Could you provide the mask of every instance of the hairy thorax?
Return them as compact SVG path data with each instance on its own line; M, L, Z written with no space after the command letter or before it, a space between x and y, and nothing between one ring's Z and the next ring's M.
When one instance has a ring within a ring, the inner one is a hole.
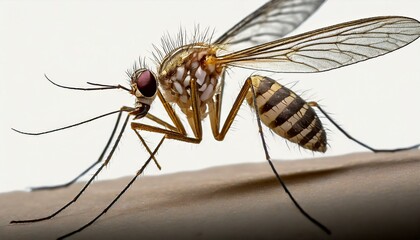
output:
M215 55L217 48L203 43L196 43L189 45L183 46L172 51L164 58L158 70L158 79L164 96L167 101L172 103L176 103L187 116L191 116L192 109L191 106L191 80L196 79L199 102L201 117L204 118L207 116L207 104L212 98L219 88L218 81L223 69L221 65L216 64Z

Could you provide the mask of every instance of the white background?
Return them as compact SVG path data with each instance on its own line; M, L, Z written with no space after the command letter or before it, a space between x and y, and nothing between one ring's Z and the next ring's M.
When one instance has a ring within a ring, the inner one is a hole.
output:
M110 134L116 116L112 116L75 128L43 136L24 136L11 131L11 127L26 131L43 131L78 122L117 109L123 105L132 106L134 98L123 91L82 92L57 88L45 80L43 74L64 85L85 86L86 81L108 84L127 84L126 70L131 69L138 56L151 57L153 43L159 45L161 36L165 33L176 34L180 26L191 32L196 24L216 30L216 37L263 4L265 0L243 1L210 0L139 1L0 1L0 87L0 192L25 189L26 187L62 183L74 177L97 159ZM385 56L351 66L320 74L286 74L273 76L303 95L305 99L319 101L343 127L356 137L378 148L405 146L420 142L419 109L420 72L419 67L420 39L409 46ZM204 122L204 140L199 146L171 141L166 141L157 157L163 167L162 173L167 173L199 169L211 166L265 161L257 131L255 119L248 107L244 105L225 141L219 142L213 140L208 121ZM302 32L346 21L379 15L403 15L420 19L420 0L380 1L367 1L329 0L304 24L295 33ZM98 179L114 178L134 174L148 156L132 131L127 129L110 165ZM271 153L275 159L298 159L322 156L290 144L266 131ZM326 123L330 147L326 156L344 154L366 150L349 141L330 124ZM225 100L229 106L248 72L236 68L228 82ZM152 113L159 116L163 113L159 106L153 106ZM158 173L155 166L149 166L146 175ZM159 139L147 134L146 139L153 145Z

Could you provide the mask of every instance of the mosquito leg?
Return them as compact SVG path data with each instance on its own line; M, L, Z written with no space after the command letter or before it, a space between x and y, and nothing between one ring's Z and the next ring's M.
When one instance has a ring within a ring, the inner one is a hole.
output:
M257 119L258 128L266 158L273 172L281 185L287 194L294 204L305 217L325 232L330 235L331 231L325 226L319 222L314 218L307 213L299 204L295 199L278 173L271 160L271 158L269 154L267 146L262 129L262 126L260 117L258 111L258 107L256 99L256 95L255 90L253 85L251 83L251 89L253 96L253 103Z
M122 112L119 112L116 122L110 137L109 137L108 141L103 150L97 161L93 163L93 164L72 180L64 184L57 185L51 186L47 186L35 187L31 188L31 191L46 190L58 189L59 188L67 187L74 183L80 178L83 176L98 164L101 162L106 152L110 145L115 134L121 118Z
M200 139L201 142L202 134L202 128L201 121L202 123L201 116L201 111L199 107L199 100L196 79L192 79L190 82L191 90L191 94L192 116L189 115L191 114L187 114L187 118L190 125L196 138Z
M210 102L209 107L209 115L213 134L216 140L221 141L225 138L225 136L230 128L231 125L239 110L241 105L245 98L252 84L251 80L247 79L239 93L226 119L221 130L219 131L220 120L221 112L221 103L222 99L220 95L216 96L216 102Z
M127 124L129 119L129 115L128 114L114 144L111 150L103 164L101 165L81 190L73 199L61 208L52 214L48 216L40 218L25 220L14 220L9 223L22 223L37 222L47 220L52 218L71 205L77 201L77 200L93 181L101 171L109 162L119 143Z
M148 152L153 159L155 163L159 170L161 170L161 166L160 165L156 159L154 155L145 141L137 131L138 130L133 129L136 135L137 135L141 142Z
M158 124L163 126L173 131L178 131L178 129L170 124L163 120L162 120L156 116L153 115L149 113L145 116L149 119L157 123Z
M114 199L102 212L89 222L78 229L74 231L60 237L57 239L63 239L73 235L79 232L80 232L91 225L109 210L119 199L128 189L135 181L139 175L143 173L144 170L153 158L156 153L162 144L165 138L166 138L164 135L160 141L155 149L151 155L132 179L126 186Z
M415 149L420 147L420 144L418 144L408 147L392 149L375 149L360 141L355 138L348 133L341 127L329 116L327 112L326 112L315 102L309 102L308 104L313 107L314 107L318 108L327 119L340 131L348 138L353 141L366 148L376 153L379 152L395 152L408 150Z
M163 120L149 113L145 116L149 119L162 126L175 133L175 136L177 132L178 133L182 134L183 130L185 132L185 131L182 125L181 126L180 128L175 127ZM149 154L153 154L152 153L150 149L144 140L134 128L133 129L145 147ZM152 158L159 169L160 171L161 169L161 167L155 158ZM184 136L186 136L186 134L187 133L183 133ZM175 117L177 117L176 114Z
M213 100L212 98L208 105L209 106L209 110L210 122L212 130L213 135L217 140L216 136L220 135L220 121L222 108L222 104L224 88L226 72L226 70L224 70L221 75L220 82L220 87L217 91Z
M169 102L168 103L159 89L158 90L158 96L164 107L168 115L171 119L180 134L186 135L186 131L182 123L172 107Z

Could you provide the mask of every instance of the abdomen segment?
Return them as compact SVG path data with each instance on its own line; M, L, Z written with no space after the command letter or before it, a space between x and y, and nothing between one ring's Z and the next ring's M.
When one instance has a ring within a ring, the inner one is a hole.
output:
M256 75L250 77L256 94L256 103L261 121L274 132L280 136L307 149L314 151L325 152L327 143L326 133L319 118L314 110L306 101L289 89L270 78ZM250 106L254 108L252 88L247 95L247 101Z

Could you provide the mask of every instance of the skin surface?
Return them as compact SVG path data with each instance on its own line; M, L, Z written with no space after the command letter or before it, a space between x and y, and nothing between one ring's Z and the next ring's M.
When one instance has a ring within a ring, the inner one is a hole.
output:
M278 238L291 239L325 239L326 235L303 217L292 204L274 177L266 162L254 164L242 164L206 169L201 171L180 173L153 177L141 176L138 180L111 210L92 226L70 239L87 239L91 238L110 239L120 238L135 239L142 237L146 239L178 238L187 239L243 238L260 239ZM276 160L275 165L282 174L287 185L302 206L332 230L332 239L418 239L420 235L419 223L420 209L420 151L415 150L396 153L359 153L334 157L283 162ZM77 203L52 220L33 224L9 225L10 220L44 216L60 207L74 196L81 188L82 182L68 188L52 191L26 192L13 192L0 195L0 204L2 211L0 218L0 239L53 239L77 228L98 214L128 182L129 178L94 183Z

